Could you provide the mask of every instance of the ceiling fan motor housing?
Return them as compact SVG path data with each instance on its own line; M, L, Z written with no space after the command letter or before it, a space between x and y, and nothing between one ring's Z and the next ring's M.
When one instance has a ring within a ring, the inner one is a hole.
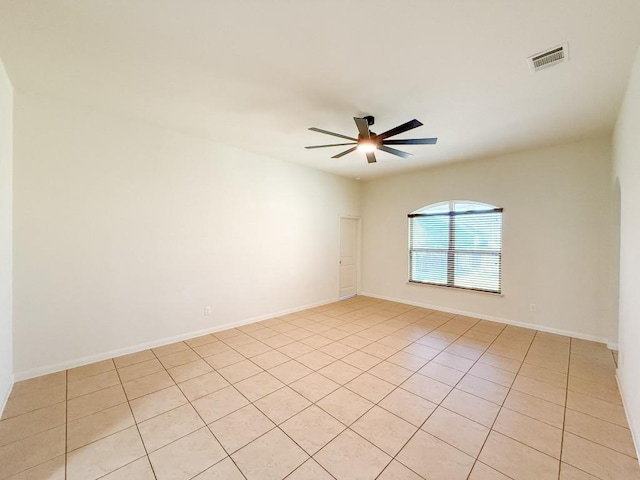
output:
M362 143L379 144L377 133L371 132L370 133L369 139L361 135L358 135L358 143Z

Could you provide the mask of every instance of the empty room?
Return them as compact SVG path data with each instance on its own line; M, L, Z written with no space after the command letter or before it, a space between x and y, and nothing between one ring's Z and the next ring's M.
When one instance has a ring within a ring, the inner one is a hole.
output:
M319 1L301 0L0 0L0 480L640 480L640 4L637 0Z

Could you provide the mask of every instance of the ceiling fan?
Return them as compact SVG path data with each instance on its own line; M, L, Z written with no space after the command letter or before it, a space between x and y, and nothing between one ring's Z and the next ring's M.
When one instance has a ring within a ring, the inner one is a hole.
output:
M376 162L376 158L373 152L377 149L404 158L412 157L412 154L388 147L388 145L413 145L436 144L437 138L404 139L388 140L388 138L405 132L423 125L421 122L415 119L398 126L380 134L373 133L368 127L374 124L374 116L366 116L361 118L353 117L358 130L358 137L355 138L313 127L309 128L309 130L349 140L352 142L335 144L310 146L304 147L307 149L324 148L328 147L354 145L354 146L332 157L333 158L339 158L358 149L366 153L368 163L372 163Z

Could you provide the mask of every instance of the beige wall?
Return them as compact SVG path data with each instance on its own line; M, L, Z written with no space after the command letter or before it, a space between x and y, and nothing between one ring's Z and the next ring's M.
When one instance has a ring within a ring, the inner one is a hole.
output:
M620 237L619 316L619 361L618 376L630 425L633 432L636 448L640 451L640 299L639 291L640 283L640 51L639 49L614 134L614 176L620 187Z
M575 334L587 338L615 341L615 322L612 318L613 300L610 285L610 192L611 146L607 137L465 163L455 164L368 182L363 188L363 293L501 320L528 324L549 330ZM503 207L503 296L494 295L407 283L407 214L423 206L450 199L479 201ZM530 312L530 304L535 304L538 311Z
M0 60L0 414L13 382L13 368L12 364L13 348L12 321L12 184L13 155L12 151L13 139L13 90L7 74Z
M16 98L14 207L15 223L15 372L20 378L128 351L179 336L338 299L338 216L359 214L359 187L357 182L146 125L42 97L18 94ZM212 307L212 316L204 316L205 305Z

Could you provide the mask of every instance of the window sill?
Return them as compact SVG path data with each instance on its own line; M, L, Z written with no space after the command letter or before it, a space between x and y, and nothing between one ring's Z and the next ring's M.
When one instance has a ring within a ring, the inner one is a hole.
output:
M440 289L451 291L460 292L464 292L478 294L487 295L493 297L504 297L504 293L496 293L478 290L469 289L458 287L450 287L442 285L433 284L407 281L406 284L414 286L425 287L434 287Z

